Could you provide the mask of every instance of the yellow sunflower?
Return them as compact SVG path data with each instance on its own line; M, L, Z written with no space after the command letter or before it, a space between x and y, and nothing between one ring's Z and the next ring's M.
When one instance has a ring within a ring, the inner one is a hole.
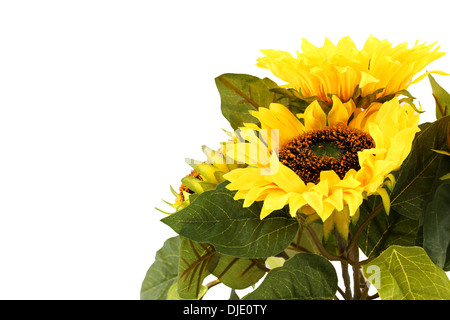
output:
M326 39L322 47L317 47L303 38L301 48L302 52L297 52L296 59L289 52L273 50L260 50L265 56L258 59L257 66L268 69L277 77L287 82L289 86L299 91L305 98L312 97L331 104L331 95L336 95L343 101L347 101L355 95L358 84L360 89L359 96L365 97L373 94L375 99L396 94L407 89L410 85L418 82L430 73L447 74L441 71L428 71L412 81L413 77L433 61L444 55L443 51L438 53L439 47L434 48L435 43L429 45L416 43L413 47L409 48L406 42L393 47L387 40L380 40L370 35L362 50L358 50L350 37L344 37L335 46L330 40Z
M268 109L262 108L252 113L262 124L258 127L250 123L243 130L246 138L245 142L229 143L226 149L227 156L231 156L239 163L247 163L248 167L236 169L224 175L225 179L230 181L227 188L236 192L234 199L244 199L243 207L251 206L255 201L264 201L260 215L261 220L275 210L281 209L288 205L291 216L296 216L298 212L309 215L318 215L324 223L324 232L327 237L334 226L344 238L347 238L350 219L357 217L360 206L365 196L376 194L382 195L387 210L389 206L387 194L383 186L387 176L393 171L398 169L409 153L415 133L419 130L418 125L419 117L409 104L400 104L396 98L384 103L374 103L364 110L357 108L352 100L344 103L336 96L332 96L332 109L327 115L316 100L310 104L302 115L296 117L284 105L273 103Z

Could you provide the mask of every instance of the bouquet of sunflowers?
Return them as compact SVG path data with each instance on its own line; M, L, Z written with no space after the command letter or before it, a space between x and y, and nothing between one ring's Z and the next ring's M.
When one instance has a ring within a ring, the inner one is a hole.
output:
M265 299L321 299L450 299L450 282L445 272L450 270L450 96L437 82L431 74L448 75L441 71L424 71L427 65L444 55L435 44L396 45L370 36L360 51L348 36L334 44L328 40L319 48L304 39L296 58L286 51L264 50L256 65L269 70L285 84L245 74L222 74L215 79L221 100L221 111L233 130L226 131L218 149L203 147L205 158L199 161L187 159L192 171L182 178L179 190L172 189L175 200L169 203L175 211L161 220L179 235L168 239L158 252L142 283L141 299L202 299L216 284L230 287L230 299L260 300ZM436 121L418 124L422 108L407 89L428 76L436 103ZM250 292L240 297L237 290L250 288ZM215 279L206 283L205 278L212 275ZM343 285L338 284L338 272L342 278Z

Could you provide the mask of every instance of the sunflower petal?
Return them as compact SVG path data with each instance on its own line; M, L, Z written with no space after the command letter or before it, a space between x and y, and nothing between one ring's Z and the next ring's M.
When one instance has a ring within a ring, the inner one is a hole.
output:
M326 126L327 122L327 117L325 113L320 105L317 100L313 102L306 108L306 109L304 113L305 125L305 130L307 131L311 131L318 130Z
M337 126L341 125L346 126L350 117L353 113L356 107L352 99L346 103L342 103L340 99L334 94L332 98L333 101L333 105L328 115L328 126Z
M381 188L377 189L376 193L381 196L384 208L387 215L389 215L390 209L390 199L388 194L386 190L382 187L379 187Z

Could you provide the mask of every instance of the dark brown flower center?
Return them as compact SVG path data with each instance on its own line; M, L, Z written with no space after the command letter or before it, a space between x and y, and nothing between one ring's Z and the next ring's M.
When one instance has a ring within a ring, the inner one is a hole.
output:
M321 171L332 170L342 179L350 169L360 170L357 152L375 147L375 143L372 137L368 134L360 130L352 128L338 126L340 127L328 127L315 131L307 132L295 138L280 148L279 155L280 162L291 169L306 183L310 182L318 184Z

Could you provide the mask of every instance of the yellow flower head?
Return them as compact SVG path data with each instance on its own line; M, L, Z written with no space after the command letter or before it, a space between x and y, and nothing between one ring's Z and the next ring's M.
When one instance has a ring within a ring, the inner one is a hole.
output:
M401 105L396 98L382 104L374 103L363 111L355 106L352 100L343 104L338 97L332 96L332 109L327 115L316 100L310 104L299 119L283 105L274 103L268 108L262 108L252 114L261 122L260 126L246 125L245 141L229 144L226 149L227 156L232 156L238 163L246 163L248 167L236 169L223 176L232 183L226 185L229 190L236 190L235 199L244 199L244 207L249 206L256 201L264 201L261 213L261 220L275 210L281 209L288 205L291 216L296 216L298 212L306 214L317 214L324 222L326 236L335 225L340 233L346 238L350 219L356 217L364 196L374 194L386 195L383 186L386 178L392 171L397 170L410 151L414 135L419 130L418 125L419 117L409 104Z
M435 43L429 45L416 43L411 49L405 42L394 47L386 40L380 40L370 35L362 50L358 50L350 37L344 37L335 45L327 39L322 47L317 47L304 39L301 46L302 52L297 52L296 59L289 52L273 50L262 50L264 57L258 59L257 66L268 69L277 77L287 82L289 86L300 91L305 98L310 97L331 103L331 95L336 95L343 101L347 101L352 98L358 85L361 90L360 96L364 97L374 94L378 98L396 94L401 91L405 90L412 84L417 82L430 73L447 74L440 71L431 71L423 74L413 81L413 77L433 61L445 54L437 51L439 47L433 49Z

